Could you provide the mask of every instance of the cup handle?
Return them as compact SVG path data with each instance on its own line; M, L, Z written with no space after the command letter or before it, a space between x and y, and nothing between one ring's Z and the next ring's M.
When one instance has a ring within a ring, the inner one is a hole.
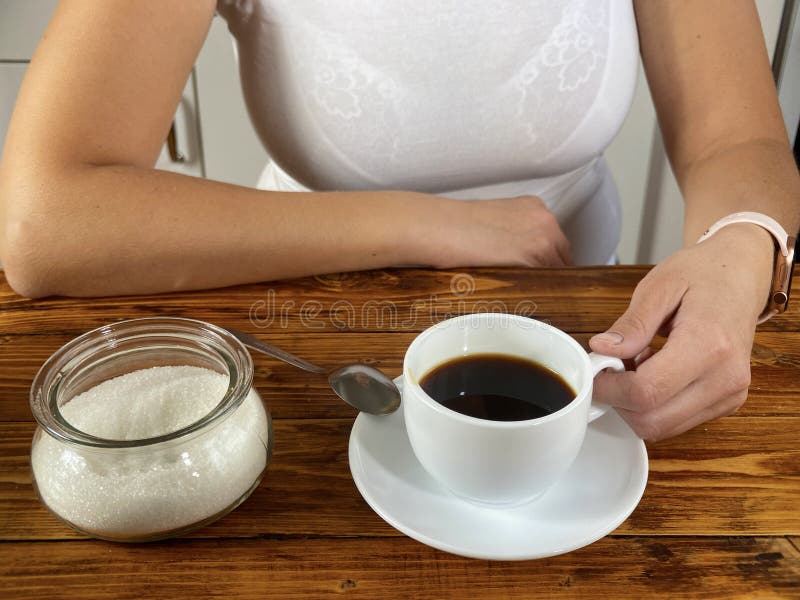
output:
M592 371L592 377L594 377L603 370L608 369L617 372L621 372L625 371L625 367L621 359L593 352L589 353ZM589 412L588 421L590 423L604 414L611 408L609 405L592 402Z

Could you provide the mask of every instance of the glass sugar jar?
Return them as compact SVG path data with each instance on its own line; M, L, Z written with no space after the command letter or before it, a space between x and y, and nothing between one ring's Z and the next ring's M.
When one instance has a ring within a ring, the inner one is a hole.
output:
M57 517L81 533L108 540L134 542L154 540L179 535L213 522L240 505L258 485L270 461L273 437L270 415L253 385L253 362L246 348L226 330L204 322L180 318L158 317L123 321L100 327L65 344L46 361L33 381L30 396L31 409L39 425L32 440L31 457L34 485L41 500Z

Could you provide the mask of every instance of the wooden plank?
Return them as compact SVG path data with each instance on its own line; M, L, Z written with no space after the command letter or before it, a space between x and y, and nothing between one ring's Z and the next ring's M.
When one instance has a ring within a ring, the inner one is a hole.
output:
M431 549L408 538L392 539L310 539L188 540L146 545L125 545L87 542L9 543L0 545L0 576L8 598L156 599L167 598L278 598L288 600L346 595L353 598L414 598L418 600L554 597L565 598L797 598L800 575L800 555L785 538L688 538L684 539L608 538L566 555L534 561L498 562L465 559Z
M759 332L756 337L752 362L752 383L749 400L737 415L743 416L800 416L800 333L788 332ZM382 369L393 377L400 374L405 350L415 336L415 332L395 333L341 333L322 335L272 334L263 338L321 365L332 367L350 362L364 362ZM259 354L254 354L255 382L275 418L353 418L353 410L342 402L330 391L324 378L309 375L293 367ZM31 418L28 399L30 386L37 371L51 354L73 337L69 333L34 335L14 334L0 336L0 421L25 421ZM586 347L591 334L575 334L576 338Z
M583 331L594 322L597 330L608 324L608 315L619 311L614 307L624 307L633 287L646 270L634 267L623 273L615 273L613 286L604 270L583 271L572 276L570 271L547 270L545 277L523 269L458 272L415 270L391 270L318 277L199 292L83 300L60 298L30 301L0 291L0 313L5 313L8 324L0 322L0 329L12 333L41 333L45 331L82 332L119 319L165 315L190 317L239 328L259 327L265 330L291 332L381 331L395 329L419 331L451 314L460 314L500 306L504 311L530 313L576 331ZM562 302L565 291L580 304L580 297L593 299L592 307L573 314L574 307ZM454 294L451 289L451 281L466 281L467 292Z
M547 318L559 315L572 322L588 322L599 315L606 321L609 305L624 305L625 297L647 271L645 267L578 269L478 269L447 271L416 269L399 269L339 274L197 292L84 300L64 298L52 298L33 301L16 296L4 282L0 284L0 314L5 314L9 333L42 333L42 329L73 332L82 331L117 319L159 315L190 316L236 327L249 326L251 315L257 324L291 332L308 330L311 326L323 333L342 329L359 331L386 330L403 323L405 329L418 331L454 312L468 312L479 302L502 300L507 311L526 308ZM573 316L563 300L566 291L576 301L592 299L592 309ZM384 312L388 300L394 303ZM518 305L523 301L536 303Z
M728 417L702 425L680 436L648 445L650 472L645 494L639 507L617 532L661 535L690 533L707 535L779 533L797 535L800 530L800 448L794 440L800 439L800 422L799 418Z
M0 332L41 334L55 332L77 334L119 319L163 315L190 317L236 328L250 328L255 324L268 331L330 333L338 331L419 331L449 315L494 310L536 316L570 332L596 332L606 328L626 309L633 288L649 269L643 266L618 266L563 269L470 269L447 271L415 269L397 269L332 275L198 292L126 297L89 299L53 298L34 301L17 296L0 276ZM792 307L787 313L762 325L763 331L800 331L800 309Z
M683 435L650 446L650 477L643 499L630 518L615 533L641 535L800 535L800 446L800 418L730 417L702 426ZM401 536L374 513L360 497L348 470L348 441L352 420L275 420L275 453L266 478L250 499L230 515L196 533L194 537L250 537L272 535ZM29 423L0 423L0 540L66 539L80 537L47 513L34 494L28 461L33 425Z

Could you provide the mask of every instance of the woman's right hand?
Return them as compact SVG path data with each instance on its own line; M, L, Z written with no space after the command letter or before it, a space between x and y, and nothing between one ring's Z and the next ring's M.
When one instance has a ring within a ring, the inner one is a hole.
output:
M431 253L432 259L425 263L440 268L495 266L558 267L572 265L570 246L553 213L549 210L541 199L535 196L522 196L514 198L472 201L445 200L439 215L444 219L436 228L436 232L422 241Z

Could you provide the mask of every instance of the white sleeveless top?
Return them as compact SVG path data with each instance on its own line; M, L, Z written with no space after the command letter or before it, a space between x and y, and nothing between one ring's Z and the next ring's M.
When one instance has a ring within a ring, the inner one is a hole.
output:
M577 264L604 263L614 256L620 230L619 197L601 154L622 125L635 89L638 60L637 34L631 0L219 0L218 9L235 38L245 99L253 124L271 159L258 185L264 189L331 190L408 189L462 199L501 198L530 194L539 195L554 212L571 241Z

